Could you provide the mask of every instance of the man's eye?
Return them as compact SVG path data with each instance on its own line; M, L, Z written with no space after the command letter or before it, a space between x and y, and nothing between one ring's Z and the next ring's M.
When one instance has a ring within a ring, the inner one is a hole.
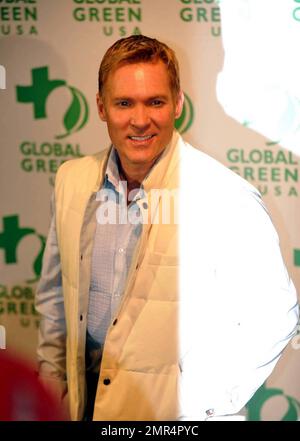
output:
M153 100L152 103L153 106L158 107L163 105L163 102L160 100Z
M120 107L127 107L129 106L129 102L125 100L121 100L123 101L120 101L116 104Z

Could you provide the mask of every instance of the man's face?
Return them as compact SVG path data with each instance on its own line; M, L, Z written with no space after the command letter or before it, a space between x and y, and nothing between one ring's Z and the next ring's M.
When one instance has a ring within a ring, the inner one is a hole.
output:
M174 126L174 120L180 116L183 102L182 94L175 100L171 91L167 69L161 60L155 63L148 62L124 65L118 68L109 76L105 85L105 93L103 99L98 96L97 101L100 118L107 122L108 130L111 140L118 152L123 169L128 173L140 167L144 170L149 170L157 158L171 140Z

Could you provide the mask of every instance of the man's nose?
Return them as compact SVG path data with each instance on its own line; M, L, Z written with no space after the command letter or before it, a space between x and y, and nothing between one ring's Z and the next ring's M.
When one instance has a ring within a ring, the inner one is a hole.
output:
M150 123L150 116L146 106L142 105L138 105L137 107L136 105L132 111L131 118L130 122L132 126L141 130L142 129L146 128Z

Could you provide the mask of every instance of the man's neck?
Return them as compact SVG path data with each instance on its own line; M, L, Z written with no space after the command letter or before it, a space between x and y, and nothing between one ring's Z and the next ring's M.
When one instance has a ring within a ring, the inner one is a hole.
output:
M149 172L156 161L151 164L144 165L138 164L134 168L132 165L128 166L126 164L122 164L120 159L117 154L117 162L119 173L120 179L127 182L127 184L129 191L134 188L139 188L142 182Z
M122 165L118 155L117 156L117 162L120 180L126 182L127 196L127 206L130 202L129 197L129 195L132 190L139 189L141 185L142 182L147 174L149 170L145 171L141 170L140 168L136 170L136 173L134 170L130 169L129 174L128 172Z
M136 188L140 187L141 184L145 178L149 173L154 165L160 158L163 152L162 152L149 164L136 164L135 168L131 163L129 166L126 164L122 164L117 153L117 162L119 173L121 180L127 181L127 185L129 189Z
M120 162L119 163L119 172L120 180L122 181L126 181L127 185L127 198L130 191L139 188L143 180L147 173L143 174L139 172L135 174L134 173L130 173L130 175L124 170Z

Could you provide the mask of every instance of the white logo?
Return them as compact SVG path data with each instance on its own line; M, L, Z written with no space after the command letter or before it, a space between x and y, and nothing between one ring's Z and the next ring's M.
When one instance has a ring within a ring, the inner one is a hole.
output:
M151 189L148 194L144 190L138 191L134 189L128 192L128 201L135 201L138 203L127 206L126 200L127 188L127 181L119 181L117 188L117 193L113 190L108 188L103 188L97 192L96 200L101 202L96 214L97 222L102 225L105 224L125 224L129 223L133 225L144 224L178 224L178 209L177 204L179 196L178 189ZM117 194L119 195L119 204L117 201Z
M0 89L6 89L6 70L4 66L0 65Z
M0 349L6 349L6 331L4 326L0 325Z

